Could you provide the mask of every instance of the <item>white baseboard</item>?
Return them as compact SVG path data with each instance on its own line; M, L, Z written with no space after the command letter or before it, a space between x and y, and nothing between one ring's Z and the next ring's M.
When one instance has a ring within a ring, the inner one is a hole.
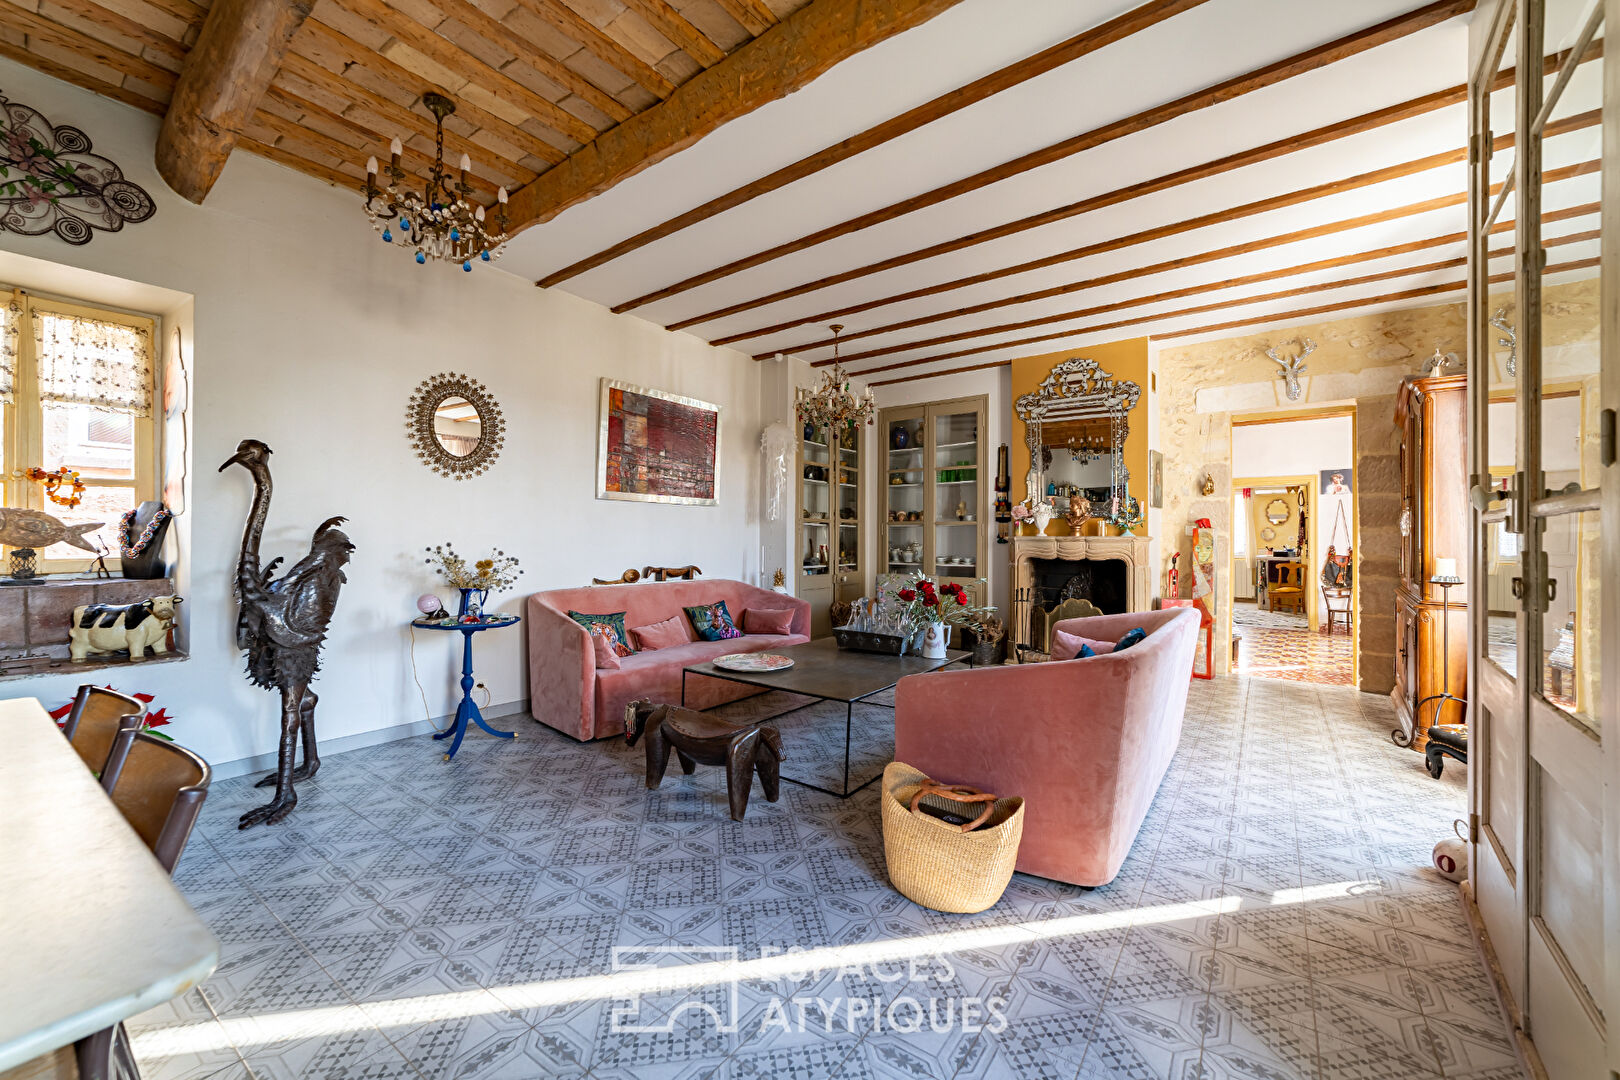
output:
M426 719L325 740L317 739L321 757L429 734L442 729L455 718L453 713L430 720ZM272 770L278 765L278 755L275 751L217 764L211 763L213 779L222 780L257 772ZM529 703L525 700L480 708L480 712L488 721L514 715L529 716Z

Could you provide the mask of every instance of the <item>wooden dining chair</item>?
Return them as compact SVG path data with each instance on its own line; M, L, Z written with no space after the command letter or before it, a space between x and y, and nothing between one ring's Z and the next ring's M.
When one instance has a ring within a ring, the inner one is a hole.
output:
M126 728L118 730L103 770L102 783L117 808L168 873L172 874L194 827L207 795L211 777L209 764L192 751L143 731Z
M141 702L132 697L101 687L87 684L79 686L73 705L63 726L63 733L88 768L96 774L103 773L116 736L122 726L138 729L144 720L145 709ZM103 783L104 790L110 790L107 784Z
M1268 590L1271 610L1276 610L1280 607L1293 607L1303 614L1305 609L1305 595L1303 586L1304 566L1297 561L1277 564L1277 583Z
M1347 588L1323 586L1321 590L1325 620L1324 633L1333 634L1336 621L1340 620L1344 622L1347 634L1352 633L1353 627L1353 612L1351 590Z

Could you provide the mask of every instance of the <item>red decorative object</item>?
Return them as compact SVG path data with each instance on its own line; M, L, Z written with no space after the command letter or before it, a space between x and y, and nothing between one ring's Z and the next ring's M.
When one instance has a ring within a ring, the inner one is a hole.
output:
M157 737L173 742L172 737L152 729L170 725L172 719L164 706L155 710L147 709L143 730ZM49 715L61 726L74 706L71 699L68 703L49 711ZM155 698L151 694L136 692L128 695L145 705L149 705ZM117 692L116 688L109 684L104 688Z
M603 379L597 489L598 498L708 505L715 505L719 431L717 405Z
M32 481L41 483L49 500L54 504L72 508L80 505L86 486L82 481L78 472L65 467L52 471L47 471L37 467L30 467L26 472L27 478ZM68 485L72 492L68 495L58 495L56 490L63 485Z

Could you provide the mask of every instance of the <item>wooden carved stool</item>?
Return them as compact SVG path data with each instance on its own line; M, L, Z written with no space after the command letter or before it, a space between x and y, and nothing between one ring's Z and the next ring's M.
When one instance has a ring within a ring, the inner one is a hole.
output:
M636 700L625 708L625 733L630 746L646 735L646 787L657 790L665 773L671 749L676 753L685 774L692 775L697 764L726 767L727 775L731 820L743 821L754 774L758 774L768 802L779 801L780 762L782 757L780 733L773 727L755 723L738 724L679 707Z

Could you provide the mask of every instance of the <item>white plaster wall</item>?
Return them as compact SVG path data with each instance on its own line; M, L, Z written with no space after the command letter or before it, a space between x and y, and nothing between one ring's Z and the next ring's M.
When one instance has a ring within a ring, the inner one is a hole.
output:
M246 684L235 643L231 578L251 485L244 470L215 471L243 436L270 444L276 489L262 553L297 559L322 518L343 513L356 550L333 623L320 677L320 734L328 740L452 712L459 648L437 635L419 634L414 656L427 707L413 682L408 621L415 596L435 584L420 554L424 546L449 540L469 556L497 546L520 557L526 573L500 606L516 610L522 595L646 565L698 563L709 577L760 578L759 455L761 364L496 270L421 266L376 239L354 196L241 152L234 156L204 207L191 206L168 191L151 166L157 119L0 60L0 86L58 124L74 124L158 201L155 217L82 246L0 232L0 248L158 286L194 296L192 485L183 527L189 534L189 661L117 676L119 688L152 692L177 720L170 732L217 764L267 753L276 744L276 701ZM599 501L594 496L599 377L605 375L722 405L718 507ZM492 472L463 483L441 478L416 461L402 430L406 401L422 378L447 370L481 379L504 408L506 444ZM476 672L496 706L527 697L523 629L479 635ZM0 694L37 696L53 705L66 700L81 678L70 673L5 683Z

